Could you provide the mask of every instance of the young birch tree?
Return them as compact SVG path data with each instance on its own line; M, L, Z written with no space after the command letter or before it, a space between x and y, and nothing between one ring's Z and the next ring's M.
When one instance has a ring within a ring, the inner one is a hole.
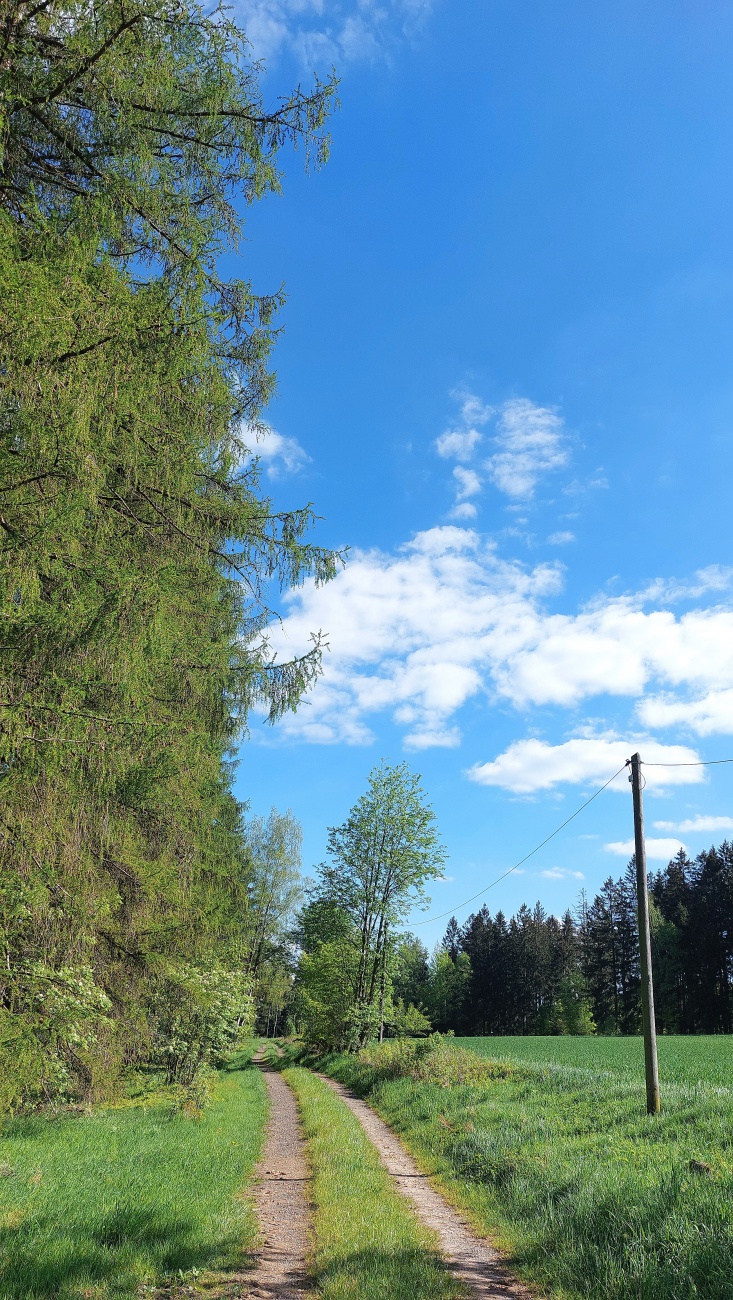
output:
M356 1040L362 1045L377 1026L381 1037L383 1030L391 934L414 906L426 903L425 882L440 877L446 856L437 828L435 814L427 801L418 776L404 763L394 766L383 763L371 771L366 793L358 800L343 825L329 829L328 846L331 862L322 867L323 892L352 918L358 951L354 1006Z

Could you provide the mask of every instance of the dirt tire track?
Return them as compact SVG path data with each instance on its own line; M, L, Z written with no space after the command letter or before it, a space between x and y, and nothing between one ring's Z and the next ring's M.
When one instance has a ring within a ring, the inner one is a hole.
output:
M256 1172L257 1181L254 1188L254 1202L262 1243L255 1255L255 1267L242 1298L248 1300L303 1300L312 1293L306 1265L310 1252L310 1219L307 1195L309 1179L299 1118L294 1096L279 1073L262 1060L260 1051L253 1059L264 1074L270 1105L270 1111L263 1153Z
M346 1104L359 1121L375 1147L386 1170L391 1175L398 1190L410 1201L422 1222L437 1233L442 1254L451 1274L464 1283L474 1300L539 1300L536 1293L532 1293L511 1277L496 1250L484 1239L477 1236L458 1214L430 1184L396 1136L366 1103L349 1090L326 1076L318 1075Z

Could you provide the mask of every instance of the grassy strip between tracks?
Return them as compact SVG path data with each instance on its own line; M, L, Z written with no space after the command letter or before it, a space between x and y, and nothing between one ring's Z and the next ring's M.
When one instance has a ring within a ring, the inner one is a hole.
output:
M285 1078L296 1094L308 1146L308 1158L313 1177L312 1198L315 1204L315 1268L317 1284L324 1300L394 1300L398 1297L414 1297L423 1300L453 1300L465 1293L446 1271L437 1254L434 1235L418 1221L405 1199L395 1190L372 1145L357 1120L325 1083L303 1068L286 1069Z
M9 1120L0 1132L0 1300L104 1300L144 1295L228 1295L228 1279L246 1263L246 1252L254 1240L256 1226L250 1203L241 1197L260 1149L267 1109L263 1078L244 1053L220 1074L212 1100L199 1120L187 1119L162 1092L84 1114L37 1115Z
M444 1043L388 1043L359 1055L321 1059L320 1067L367 1098L411 1150L423 1169L436 1177L451 1200L468 1212L478 1227L494 1236L518 1274L554 1300L700 1300L733 1300L733 1110L730 1090L707 1086L667 1086L662 1116L645 1116L643 1079L633 1081L605 1072L523 1062L494 1061Z

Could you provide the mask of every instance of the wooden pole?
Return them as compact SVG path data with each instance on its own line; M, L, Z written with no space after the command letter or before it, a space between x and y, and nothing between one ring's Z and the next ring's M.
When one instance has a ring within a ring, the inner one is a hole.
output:
M644 833L640 755L636 752L630 760L634 818L636 875L637 881L637 905L641 974L641 997L645 1063L647 1114L657 1114L660 1110L660 1098L654 1005L647 877Z

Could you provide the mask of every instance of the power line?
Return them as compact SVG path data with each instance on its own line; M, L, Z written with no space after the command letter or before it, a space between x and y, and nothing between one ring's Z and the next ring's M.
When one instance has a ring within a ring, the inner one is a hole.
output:
M520 867L543 847L593 802L628 766L630 759L606 781L591 797L539 844L509 869L469 899L443 913L414 924L414 928L442 919L447 916L452 915L490 890Z
M702 766L716 765L725 764L733 762L733 757L720 760L714 760L687 762L670 763L656 762L649 762L643 761L641 766L650 767L679 767Z

